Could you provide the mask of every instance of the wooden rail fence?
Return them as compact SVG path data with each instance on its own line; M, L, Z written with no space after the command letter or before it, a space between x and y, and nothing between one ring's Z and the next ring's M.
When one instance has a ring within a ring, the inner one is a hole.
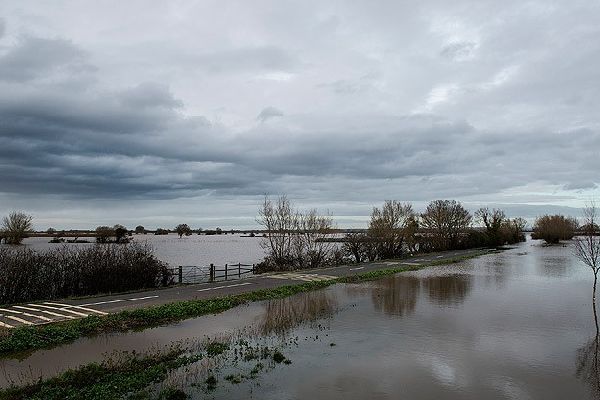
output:
M176 282L180 284L185 283L199 283L212 282L224 280L240 279L250 274L254 274L256 270L255 268L255 264L246 264L239 263L235 264L227 264L220 266L211 263L209 266L180 266L171 269L174 277L176 277Z

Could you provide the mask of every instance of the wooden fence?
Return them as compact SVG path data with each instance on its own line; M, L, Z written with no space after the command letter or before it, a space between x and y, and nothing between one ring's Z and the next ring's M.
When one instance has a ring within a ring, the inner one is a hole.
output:
M201 283L239 279L255 273L255 264L246 264L238 263L236 264L227 264L220 266L212 264L208 266L181 266L171 269L176 282L180 284L185 283Z

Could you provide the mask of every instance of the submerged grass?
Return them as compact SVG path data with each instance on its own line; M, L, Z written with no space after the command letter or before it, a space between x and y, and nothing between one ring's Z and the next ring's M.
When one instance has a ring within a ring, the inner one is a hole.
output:
M81 337L98 335L103 333L124 332L131 330L139 330L175 322L208 314L218 313L248 302L282 298L290 296L298 293L316 290L338 283L355 283L374 280L401 272L416 270L436 265L454 263L486 254L490 251L480 251L458 257L426 263L428 264L404 266L373 271L351 276L322 281L318 281L261 290L211 299L180 301L163 305L124 311L104 316L91 316L81 319L40 326L26 326L8 330L4 329L0 330L0 357L5 357L16 354L55 346L71 342Z

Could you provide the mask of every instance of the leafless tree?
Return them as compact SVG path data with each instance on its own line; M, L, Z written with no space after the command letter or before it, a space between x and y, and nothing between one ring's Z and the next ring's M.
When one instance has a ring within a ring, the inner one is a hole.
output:
M188 224L180 224L176 226L175 230L179 236L179 238L182 238L183 235L190 236L192 233L192 231Z
M333 228L333 219L329 216L319 215L315 209L313 209L303 214L301 213L296 213L298 226L297 233L293 238L295 252L294 257L298 263L300 268L318 267L325 263L330 257L334 249L334 244L325 240L332 232Z
M482 224L486 229L486 234L489 242L488 246L497 246L502 245L504 241L501 232L502 226L506 219L505 214L501 209L490 209L486 207L482 207L475 212L475 217L476 221Z
M371 219L368 232L371 239L375 241L376 246L378 250L378 257L384 259L399 256L402 254L404 242L407 235L409 227L413 227L413 223L416 221L414 212L411 205L394 200L387 200L381 209L375 207L372 212Z
M600 333L596 304L596 295L597 279L600 268L600 231L597 224L598 216L596 205L593 202L584 209L583 223L581 235L575 238L573 249L575 256L592 270L594 277L592 301L596 332L595 340L580 352L578 366L578 375L585 376L595 389L600 393L600 373L598 355L598 349Z
M421 226L433 240L433 248L439 250L456 248L458 244L460 235L470 226L472 219L471 214L458 202L454 200L435 200L428 205L425 212L421 216Z
M596 296L596 289L598 273L600 269L600 236L598 236L600 233L597 228L597 209L594 202L584 209L584 230L580 236L576 237L574 244L574 253L576 257L591 269L594 275L593 294L593 300L594 310L595 312Z
M27 237L28 232L32 230L32 216L26 214L22 212L14 211L3 218L2 228L0 231L0 236L4 238L6 243L16 245L21 243L23 239Z
M264 228L266 237L261 243L262 246L268 253L275 265L280 267L291 263L292 259L292 249L293 237L298 227L298 222L299 216L293 209L292 205L287 196L282 195L274 202L266 196L258 212L259 216L257 222Z

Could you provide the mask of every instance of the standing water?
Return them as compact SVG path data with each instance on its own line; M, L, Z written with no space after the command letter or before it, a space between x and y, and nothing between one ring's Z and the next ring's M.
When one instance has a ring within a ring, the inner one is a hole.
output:
M115 350L146 350L180 340L195 342L210 340L228 340L232 343L270 346L280 350L287 362L274 363L260 373L254 373L258 365L254 359L238 359L238 348L223 355L220 362L209 365L203 362L174 371L164 384L181 388L193 398L324 399L597 399L595 387L597 377L592 366L595 330L591 303L592 273L572 256L570 248L564 246L544 247L540 242L529 241L513 249L446 266L435 267L360 284L339 284L322 290L236 308L217 315L203 317L140 332L83 339L71 345L35 353L22 360L3 360L4 386L12 379L52 375L66 368L102 359L102 354ZM214 376L218 384L208 389L201 386L207 375Z

